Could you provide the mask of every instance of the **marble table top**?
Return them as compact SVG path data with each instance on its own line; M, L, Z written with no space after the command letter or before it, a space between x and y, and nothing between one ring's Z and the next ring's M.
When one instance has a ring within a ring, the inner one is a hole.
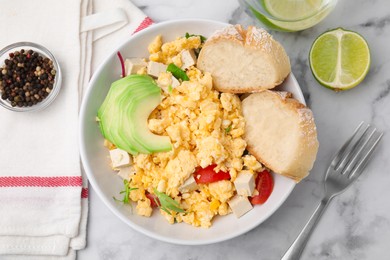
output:
M389 163L390 147L390 47L390 2L386 0L342 0L325 20L313 28L299 33L284 33L272 32L275 38L283 43L291 60L292 70L301 86L308 104L312 109L317 123L320 146L318 157L310 176L298 185L280 209L265 222L246 234L224 242L205 246L179 246L158 241L137 232L115 217L103 204L91 188L87 248L78 254L78 259L181 259L268 259L279 259L291 244L319 202L323 189L320 183L324 176L324 172L332 156L362 120L371 123L385 133L382 143L375 153L374 158L354 185L331 203L311 237L301 259L390 259L390 167ZM372 60L370 72L362 84L351 90L339 94L320 86L312 76L308 62L309 49L316 37L323 32L337 27L341 27L359 32L366 38L370 46ZM233 0L200 0L196 1L188 0L173 1L165 0L132 0L136 5L157 22L164 21L175 18L203 18L247 25L255 22L240 10L238 2Z

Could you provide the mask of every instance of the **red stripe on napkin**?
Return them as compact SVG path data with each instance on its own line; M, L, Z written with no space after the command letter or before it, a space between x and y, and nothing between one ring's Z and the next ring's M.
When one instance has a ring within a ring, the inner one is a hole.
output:
M82 198L88 198L88 188L82 188L81 197Z
M153 24L153 20L151 18L147 17L145 17L145 18L134 32L135 33L141 30L146 28L152 24Z
M77 186L82 186L82 176L70 176L48 177L25 176L23 177L0 177L0 187L56 187Z

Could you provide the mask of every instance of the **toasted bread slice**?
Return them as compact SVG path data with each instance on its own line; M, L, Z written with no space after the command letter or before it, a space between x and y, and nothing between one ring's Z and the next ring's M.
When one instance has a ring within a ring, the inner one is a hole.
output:
M267 167L275 172L286 176L293 179L298 182L307 176L312 167L315 160L319 144L317 138L316 126L313 118L312 111L300 103L285 92L276 92L267 90L262 92L252 94L243 100L242 104L243 114L246 121L245 133L244 137L247 143L247 147L248 151Z
M283 47L268 34L265 30L251 26L246 31L239 25L232 25L214 33L206 42L199 55L197 63L197 67L204 71L210 72L213 77L213 83L215 88L221 92L236 93L258 92L265 89L271 89L280 84L287 77L291 70L289 59Z

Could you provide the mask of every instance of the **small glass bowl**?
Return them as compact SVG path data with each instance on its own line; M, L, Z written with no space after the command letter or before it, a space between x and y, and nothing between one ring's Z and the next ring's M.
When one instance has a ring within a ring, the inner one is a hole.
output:
M24 107L12 106L10 101L4 100L0 97L0 105L7 109L17 112L27 112L36 111L44 109L50 105L54 100L60 91L61 87L62 76L59 64L57 60L51 52L46 48L41 45L35 43L29 42L19 42L10 45L0 50L0 67L3 67L6 59L9 59L9 53L22 50L20 49L28 50L32 50L40 54L43 58L48 58L53 61L53 65L56 72L52 91L42 101L35 104L36 105L28 106Z

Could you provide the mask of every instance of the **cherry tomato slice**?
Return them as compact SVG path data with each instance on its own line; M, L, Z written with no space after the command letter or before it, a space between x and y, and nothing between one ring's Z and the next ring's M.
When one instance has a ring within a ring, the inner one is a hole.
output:
M156 195L146 192L148 193L145 194L147 198L151 201L151 206L152 208L157 207L158 207L158 204L156 203L156 199L159 204L159 201Z
M271 194L273 189L274 183L272 175L266 170L265 170L259 173L256 179L256 188L259 193L258 195L252 197L250 200L253 205L258 204L264 204L267 200Z
M204 168L200 168L194 173L194 177L197 183L200 184L205 184L219 181L224 180L229 180L231 175L227 172L220 171L215 173L214 169L217 165L211 165Z

